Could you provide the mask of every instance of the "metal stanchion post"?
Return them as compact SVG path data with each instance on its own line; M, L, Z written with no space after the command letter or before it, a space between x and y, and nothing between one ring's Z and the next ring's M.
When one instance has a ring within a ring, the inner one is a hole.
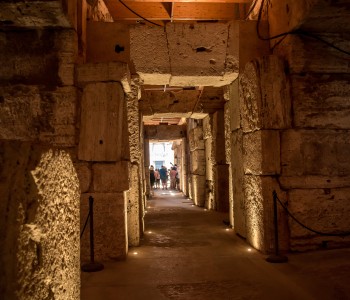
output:
M93 221L93 200L94 200L92 196L90 196L89 199L89 210L90 218L89 223L90 221L90 262L83 265L82 264L81 270L85 272L94 272L99 271L104 269L104 268L103 264L95 262L94 259L94 240Z
M279 249L278 230L278 222L277 203L277 195L276 191L273 191L273 197L274 217L274 241L275 245L274 247L275 253L266 258L266 261L273 263L283 263L288 261L288 258L285 256L281 256L279 253Z

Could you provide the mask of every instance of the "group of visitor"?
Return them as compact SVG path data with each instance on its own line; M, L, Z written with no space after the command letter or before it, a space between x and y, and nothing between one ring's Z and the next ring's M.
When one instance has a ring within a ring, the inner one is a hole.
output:
M150 168L150 181L151 189L160 189L160 181L162 184L162 189L168 189L168 185L169 175L170 177L170 188L180 190L180 178L178 170L176 165L173 165L171 169L169 171L164 165L159 169L154 169L153 165L151 165Z

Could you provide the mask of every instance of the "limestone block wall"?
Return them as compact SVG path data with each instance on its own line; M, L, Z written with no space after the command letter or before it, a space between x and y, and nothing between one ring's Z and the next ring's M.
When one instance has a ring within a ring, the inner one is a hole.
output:
M21 3L2 3L1 12L14 19L11 28L2 31L0 41L0 135L0 189L3 197L0 206L1 215L0 252L2 268L0 283L0 293L4 299L80 299L79 192L79 183L73 163L76 143L77 90L74 86L74 66L77 49L76 33L69 26L62 13L60 3L53 1L45 6L44 12L50 12L50 17L46 16L30 3L26 7L26 18L17 10L17 6L24 8ZM39 22L35 24L31 22L33 16Z
M292 128L283 132L281 136L281 175L279 179L281 187L287 191L288 208L295 217L307 226L321 232L340 233L349 231L350 225L348 216L348 196L350 168L349 135L350 124L348 115L350 95L349 82L349 66L345 62L348 56L318 41L300 36L291 36L275 49L276 54L285 57L289 69L291 86L292 108ZM323 236L318 235L299 226L289 218L290 242L290 249L300 251L327 247L331 248L350 244L350 237ZM332 41L337 41L338 47L344 47L349 42L343 39L343 35L336 32L330 32L326 37ZM341 26L337 30L342 31ZM333 31L331 26L328 30Z
M128 247L127 219L127 200L130 200L130 194L124 193L130 189L130 176L135 176L135 171L131 164L130 156L135 155L134 151L130 153L128 125L127 102L121 81L127 77L127 70L122 63L91 63L76 66L76 83L81 90L79 97L80 111L78 155L75 162L81 184L81 219L80 223L82 229L88 214L88 200L91 195L94 199L94 220L95 256L96 260L103 261L114 259L125 259ZM89 230L87 229L81 240L81 259L83 263L89 261ZM139 235L139 229L134 234L135 226L131 229L134 243ZM129 122L131 127L133 122Z
M284 62L276 56L266 56L246 64L244 73L240 76L239 89L239 96L240 114L235 112L233 123L236 129L232 135L232 160L234 183L236 196L245 198L238 201L237 205L242 205L245 209L237 208L237 218L245 218L241 221L238 221L236 230L240 230L246 237L249 243L263 252L271 252L273 248L272 190L276 190L279 194L281 199L285 199L286 194L281 191L277 178L281 173L281 158L280 136L283 132L291 127L291 105L289 85L284 69ZM289 239L286 226L286 218L282 209L279 209L280 249L287 250ZM238 185L243 184L243 191Z

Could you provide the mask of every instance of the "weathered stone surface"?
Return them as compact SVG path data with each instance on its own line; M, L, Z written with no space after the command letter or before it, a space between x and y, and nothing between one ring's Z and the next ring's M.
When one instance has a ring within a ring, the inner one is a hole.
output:
M75 163L74 166L78 176L81 194L89 191L91 183L92 176L91 173L90 165L87 163Z
M28 1L27 3L12 1L8 1L0 3L0 20L7 20L8 27L20 27L39 28L41 29L46 26L51 27L64 27L68 28L71 26L66 17L63 10L61 1L38 1Z
M75 87L64 87L49 91L41 90L39 86L16 85L11 87L0 87L0 93L3 101L0 104L0 109L1 117L0 122L1 126L0 133L1 138L6 139L31 140L40 140L54 145L71 146L75 145L75 132L76 112L77 92Z
M123 193L86 193L81 195L81 230L88 214L88 209L89 197L92 196L94 200L94 233L95 255L95 260L100 262L117 259L125 259L126 257L128 247L126 223L127 222L126 209L126 205ZM81 240L81 261L84 263L90 261L89 240L89 227L87 227Z
M140 195L140 172L138 164L130 164L130 189L125 192L126 201L127 205L127 218L128 246L139 246L141 233L140 230L140 206L141 202Z
M106 63L89 63L77 65L75 70L76 74L76 81L79 86L83 86L88 83L97 82L101 82L118 81L122 83L125 92L131 92L131 88L130 86L131 82L130 72L127 64L123 62L108 62Z
M302 176L283 176L279 177L280 186L284 189L302 189L323 188L338 188L349 187L350 177L349 175L345 176L327 176L307 175Z
M325 130L289 130L282 133L281 144L281 154L282 176L289 176L314 175L329 176L345 176L350 174L350 140L349 131Z
M260 175L274 175L280 173L280 136L279 131L273 130L262 130L249 133L243 134L243 142L244 156L243 154L244 172L245 174Z
M309 73L329 73L334 74L345 73L345 74L350 72L350 65L344 63L344 59L347 59L347 55L315 39L313 39L300 35L289 35L274 49L274 54L284 57L288 65L290 74ZM325 35L322 32L322 38L332 43L342 49L347 49L348 39L345 39L343 35L335 34L329 34Z
M290 97L289 84L284 71L284 62L276 56L267 56L260 59L255 60L247 64L244 72L240 78L240 88L239 92L241 109L242 125L244 131L247 132L259 129L277 129L290 127L291 123L291 102Z
M38 300L50 297L58 299L71 299L78 300L80 293L79 226L79 182L70 156L66 151L57 149L39 146L27 142L4 141L0 142L0 190L2 197L0 205L0 210L2 217L0 221L0 236L1 240L0 259L2 270L0 277L0 291L3 299L31 299Z
M240 107L239 86L239 79L237 79L227 87L227 92L226 90L228 100L227 101L227 105L229 106L230 122L230 131L236 130L240 128L241 128L241 116Z
M243 165L243 134L242 130L237 130L232 132L231 137L231 161L232 177L233 197L234 201L233 206L234 229L236 233L243 237L246 237L246 220L245 203L245 199L243 185L244 170Z
M135 26L130 28L130 50L131 60L134 64L137 72L144 73L170 74L170 59L168 49L166 31L161 28L154 27L146 25L146 26L140 25L142 26Z
M296 127L302 127L345 129L350 129L350 120L349 116L350 112L350 76L346 75L326 75L328 76L323 75L292 76L292 81L293 109L294 123Z
M73 66L75 58L76 37L74 31L66 29L58 30L50 29L32 30L21 31L5 31L0 34L0 60L2 67L0 70L0 78L2 83L38 85L44 85L50 87L60 85L71 85L73 82ZM30 51L27 50L30 43Z
M124 93L120 83L114 82L107 83L90 83L83 89L80 131L79 150L78 155L79 159L89 161L119 161L129 158L129 150L127 126L126 105L124 99Z
M327 233L340 233L349 231L350 221L348 217L350 213L349 202L349 188L337 189L297 189L289 192L288 209L301 223L316 231ZM332 245L338 245L342 243L350 242L350 237L343 237L319 236L297 224L294 220L290 219L289 221L291 240L291 250L297 250L316 249L322 247L322 241L327 241L327 247L332 247Z
M144 130L145 136L148 139L165 140L180 139L186 136L186 126L181 126L175 125L171 126L167 125L159 125L157 126L144 126Z
M192 180L192 198L194 202L194 204L198 206L203 207L205 203L205 191L206 181L205 176L200 175L196 175L192 174L191 176Z
M89 63L96 63L121 62L130 63L130 38L128 25L117 22L100 22L88 21L86 25L86 61Z
M112 164L98 163L93 164L92 168L93 172L93 188L95 192L102 192L106 193L115 192L120 192L125 191L129 189L129 162L125 161L121 161Z
M171 70L173 75L217 75L225 71L226 50L227 46L228 28L227 24L221 23L214 24L206 23L198 24L193 23L189 24L183 23L168 23L166 27L166 37L168 42Z
M191 162L192 160L191 168L191 172L192 174L201 175L205 175L206 169L206 162L205 151L203 150L196 150L191 152Z
M203 129L202 125L197 127L193 128L189 133L189 143L190 149L191 151L200 150L204 150L203 130Z
M273 208L273 197L272 193L275 189L278 195L280 200L285 203L285 194L280 189L278 183L275 178L266 176L252 176L244 175L244 186L246 217L247 240L250 244L264 253L272 253L274 250L274 231ZM279 244L280 250L287 250L289 246L287 219L284 211L282 207L278 205L278 216Z

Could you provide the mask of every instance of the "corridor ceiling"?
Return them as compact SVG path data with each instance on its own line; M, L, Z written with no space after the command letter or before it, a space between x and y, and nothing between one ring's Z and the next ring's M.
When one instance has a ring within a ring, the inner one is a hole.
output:
M104 0L109 11L115 21L142 21L142 17L155 23L162 25L167 22L198 21L219 21L240 20L245 19L245 17L253 0L176 0L172 1L164 0Z

